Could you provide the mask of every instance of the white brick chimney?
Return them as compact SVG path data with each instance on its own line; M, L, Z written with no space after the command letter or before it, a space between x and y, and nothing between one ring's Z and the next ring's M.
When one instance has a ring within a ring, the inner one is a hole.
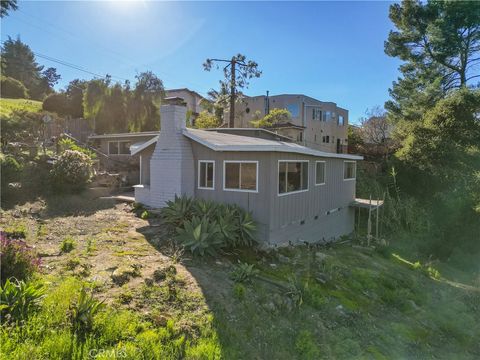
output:
M164 207L167 201L174 199L175 195L181 196L182 195L193 196L194 190L194 163L193 154L190 142L181 132L186 126L186 106L182 98L166 98L160 109L161 119L161 127L160 134L150 161L150 200L149 205L153 207Z

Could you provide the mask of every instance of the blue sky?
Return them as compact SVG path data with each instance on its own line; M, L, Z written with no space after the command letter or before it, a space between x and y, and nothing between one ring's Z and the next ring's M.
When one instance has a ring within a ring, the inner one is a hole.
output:
M260 95L269 90L271 94L288 93L301 93L326 101L332 101L350 111L350 122L356 122L368 108L383 104L388 98L388 89L398 76L398 60L390 58L384 54L383 45L392 26L388 17L389 2L176 2L65 2L19 2L19 10L2 19L1 28L1 39L19 36L35 52L71 63L98 74L112 74L114 80L133 79L140 71L151 70L163 80L167 88L187 87L204 94L210 89L218 87L221 71L204 72L201 65L207 57L228 58L239 52L258 62L263 73L262 78L251 80L247 95ZM41 65L57 67L62 79L57 88L62 88L73 78L92 78L91 75L42 59L37 59Z

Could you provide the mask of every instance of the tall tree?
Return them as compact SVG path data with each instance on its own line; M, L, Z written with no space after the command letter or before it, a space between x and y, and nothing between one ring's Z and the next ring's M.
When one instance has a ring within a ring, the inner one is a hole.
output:
M89 81L84 94L83 103L83 109L84 115L93 125L94 131L98 133L98 129L103 130L106 126L100 122L102 121L98 117L101 111L108 89L108 80L99 79Z
M258 64L251 60L246 61L246 55L238 54L228 60L224 59L207 59L203 65L203 66L206 71L210 71L215 63L218 70L218 63L227 63L227 65L223 67L224 79L220 81L221 89L228 89L230 109L229 120L229 127L234 127L235 111L235 104L238 98L238 89L242 89L248 87L248 80L255 77L260 77L262 72L258 68Z
M146 131L159 129L160 125L160 118L158 110L160 102L165 95L164 86L162 80L157 77L153 72L147 71L136 76L137 81L134 89L129 96L128 101L128 108L127 112L129 117L129 128L133 131Z
M83 97L87 87L87 81L76 79L70 82L67 86L65 90L66 95L69 100L69 114L74 118L80 118L84 116L83 111Z
M18 9L17 0L1 0L0 3L0 17L2 18L8 15L10 11L14 11Z
M390 32L388 39L385 43L385 52L392 57L397 57L406 62L399 67L403 75L393 86L390 92L393 100L386 103L386 107L395 119L401 117L408 120L418 120L425 108L431 107L451 90L456 88L465 87L480 76L479 72L480 60L480 6L474 1L433 1L421 2L417 0L405 0L400 4L393 4L390 8L390 18L397 29Z
M35 56L30 47L22 42L19 37L15 40L10 37L3 43L1 50L1 55L2 59L1 64L1 69L2 75L14 78L22 82L29 91L34 90L42 77L41 71L43 70L43 66L41 66L35 61Z

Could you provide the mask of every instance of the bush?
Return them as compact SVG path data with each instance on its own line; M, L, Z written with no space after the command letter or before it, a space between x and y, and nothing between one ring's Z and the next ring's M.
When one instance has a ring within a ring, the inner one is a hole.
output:
M45 98L42 105L42 109L50 112L54 112L61 116L68 115L70 107L68 99L65 93L52 93Z
M67 150L73 150L78 151L85 154L91 158L91 159L95 159L96 157L96 153L87 148L79 145L74 141L72 139L68 138L64 137L66 138L63 138L58 142L61 152L63 152Z
M26 320L28 316L38 305L40 297L44 295L44 289L42 284L36 284L28 283L14 279L7 279L4 285L0 287L0 316L2 320L7 321L16 322Z
M0 246L1 280L3 282L13 277L20 281L28 279L38 268L40 264L40 260L33 251L32 248L27 245L25 241L18 239L12 239L7 237L5 233L0 232Z
M193 228L196 228L199 222L203 221L212 225L216 230L215 236L218 242L219 247L227 247L232 249L245 246L250 246L254 245L256 241L255 236L256 228L256 224L251 215L238 206L234 205L226 205L200 199L193 199L185 197L175 197L175 200L168 202L162 214L167 223L174 225L177 229L177 233L181 233L183 239L186 225L192 226L192 222L193 218L197 218L197 225Z
M202 256L206 254L215 255L217 250L224 245L218 226L215 222L209 220L205 217L201 218L193 217L192 220L185 220L182 227L177 228L177 240L188 250L192 252L192 254L198 254Z
M0 154L0 160L1 190L1 196L2 198L6 196L9 188L8 185L9 183L18 182L20 179L22 171L22 166L14 157L7 155Z
M253 277L257 276L259 272L257 269L255 269L253 264L242 263L240 262L234 269L231 273L230 276L233 281L238 282L236 283L242 282L246 283L251 281Z
M92 173L92 162L89 156L75 150L66 150L55 163L51 171L51 174L54 185L57 190L67 192L75 192L84 189L91 177Z
M28 98L28 92L25 86L19 81L15 79L10 77L6 77L2 76L0 83L0 93L3 98Z
M75 247L75 241L70 237L64 238L60 245L60 251L63 253L67 253L72 251Z

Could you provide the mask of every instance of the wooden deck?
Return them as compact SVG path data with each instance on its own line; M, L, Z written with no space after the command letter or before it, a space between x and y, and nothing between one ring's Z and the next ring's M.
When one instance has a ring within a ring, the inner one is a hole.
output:
M349 205L352 207L369 209L370 208L373 210L379 207L383 206L384 201L382 200L375 200L357 198Z

